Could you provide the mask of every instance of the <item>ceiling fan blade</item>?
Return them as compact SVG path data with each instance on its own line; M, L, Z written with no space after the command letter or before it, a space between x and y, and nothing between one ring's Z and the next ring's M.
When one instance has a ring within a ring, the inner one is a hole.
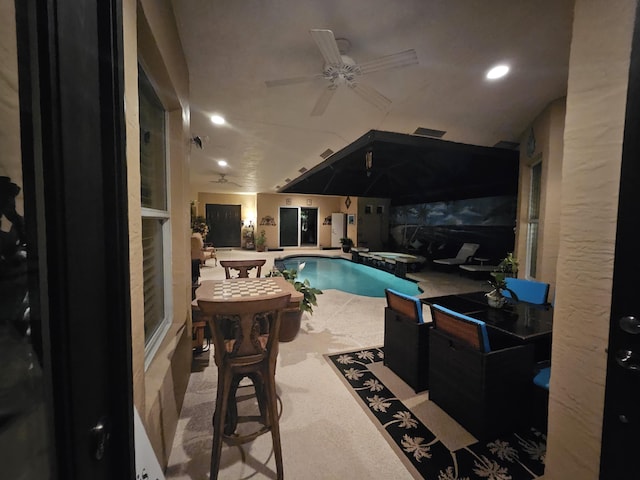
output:
M311 116L321 116L325 111L332 98L336 91L336 87L332 85L327 88L323 90L317 101L311 113Z
M343 65L343 61L333 33L331 30L323 29L311 29L310 33L321 53L325 61L329 65Z
M392 102L386 97L374 88L364 84L360 83L354 83L349 85L352 90L365 100L372 104L379 109L383 111L387 111Z
M300 83L308 82L317 79L323 78L322 74L314 74L316 75L311 75L295 77L285 78L273 80L269 80L265 81L266 87L272 87L283 86Z
M361 63L358 65L361 74L366 74L381 70L406 66L416 64L418 63L417 52L413 49L381 57L367 62Z

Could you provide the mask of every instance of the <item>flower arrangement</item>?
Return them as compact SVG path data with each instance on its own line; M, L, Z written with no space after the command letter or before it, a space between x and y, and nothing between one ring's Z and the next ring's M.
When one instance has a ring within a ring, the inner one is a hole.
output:
M196 216L192 221L191 229L192 227L192 233L200 233L205 239L209 231L209 228L206 222L205 217L201 216Z

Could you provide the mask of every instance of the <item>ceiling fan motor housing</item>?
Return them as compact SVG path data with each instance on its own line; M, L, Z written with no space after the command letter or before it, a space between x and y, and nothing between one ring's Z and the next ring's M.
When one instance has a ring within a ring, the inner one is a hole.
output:
M347 84L353 82L356 76L360 75L360 70L358 66L352 58L345 55L341 55L343 63L342 65L331 65L325 63L323 71L323 77L331 81L334 85Z

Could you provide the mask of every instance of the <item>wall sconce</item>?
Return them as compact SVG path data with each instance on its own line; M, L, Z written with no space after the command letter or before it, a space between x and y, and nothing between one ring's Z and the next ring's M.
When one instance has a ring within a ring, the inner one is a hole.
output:
M345 198L345 205L347 209L348 210L352 202L351 201L350 196L347 196L346 200Z
M371 175L372 164L373 160L373 156L372 150L368 150L365 155L365 161L366 173L368 177Z

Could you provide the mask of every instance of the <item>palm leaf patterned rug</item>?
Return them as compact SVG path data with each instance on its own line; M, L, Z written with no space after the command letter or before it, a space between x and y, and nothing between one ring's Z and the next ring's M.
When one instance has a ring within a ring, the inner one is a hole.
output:
M486 443L478 442L454 451L450 450L386 387L368 367L372 364L383 361L384 353L382 347L324 355L369 413L379 424L379 428L385 431L387 439L395 445L394 449L416 477L420 475L424 478L442 480L468 480L477 479L500 480L538 479L544 472L544 460L546 449L546 435L533 428L520 432L515 432Z

